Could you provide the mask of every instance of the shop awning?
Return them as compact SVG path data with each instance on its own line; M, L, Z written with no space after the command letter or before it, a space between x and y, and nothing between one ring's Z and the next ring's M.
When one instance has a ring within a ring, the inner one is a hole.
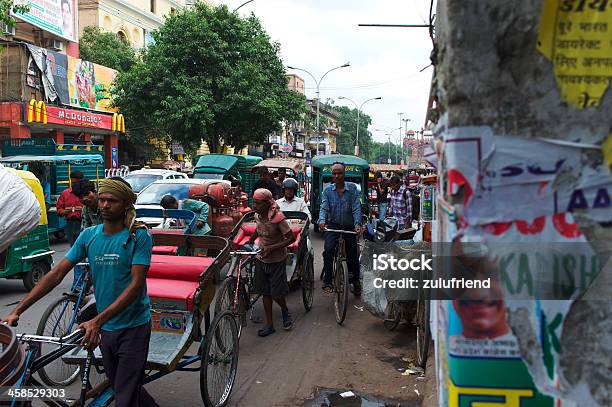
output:
M72 155L48 156L20 155L0 158L0 162L9 163L41 162L48 163L53 163L74 162L78 161L82 162L100 164L105 164L102 155L89 155L83 154L81 155Z

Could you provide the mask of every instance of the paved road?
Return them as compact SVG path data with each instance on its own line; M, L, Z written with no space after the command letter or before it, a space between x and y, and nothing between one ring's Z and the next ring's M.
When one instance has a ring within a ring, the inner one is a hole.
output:
M405 368L415 356L414 328L402 325L393 333L385 331L382 321L355 307L361 307L361 301L352 298L345 324L338 327L333 317L333 298L323 296L318 280L313 309L306 314L301 302L301 290L293 291L289 297L289 306L296 319L295 328L288 333L280 329L281 319L279 308L274 310L278 331L265 339L257 337L256 332L260 325L249 324L243 333L240 346L238 377L229 405L250 407L323 405L319 396L313 401L318 389L353 390L374 399L379 398L405 401L402 406L418 406L425 391L425 384L414 376L403 376L398 369ZM186 406L201 405L198 373L176 372L146 386L161 406ZM49 296L37 304L22 317L19 332L34 332L41 314L48 304L63 291L69 289L72 275ZM0 280L0 315L4 315L11 308L10 304L20 299L25 292L20 281ZM316 235L313 240L316 255L315 264L315 276L319 275L322 265L322 239ZM54 243L56 262L68 248L66 243ZM381 405L356 403L343 405ZM260 304L257 311L263 316ZM70 390L78 390L74 384ZM197 348L193 346L191 351L196 352ZM341 405L333 403L324 405Z

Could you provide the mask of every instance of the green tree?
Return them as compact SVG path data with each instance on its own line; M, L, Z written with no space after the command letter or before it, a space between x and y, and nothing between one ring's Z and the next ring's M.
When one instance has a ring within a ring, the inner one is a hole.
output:
M0 0L0 22L8 25L12 27L15 25L15 19L11 15L11 11L14 13L24 13L29 12L30 8L29 4L25 4L15 5L13 0Z
M269 134L280 129L281 120L298 121L305 110L304 96L288 90L284 67L279 55L279 44L272 41L255 16L243 18L223 5L214 7L198 2L192 9L183 9L167 18L165 24L153 33L154 43L149 46L131 70L119 74L116 80L116 103L132 128L140 130L143 135L168 134L172 140L179 142L186 148L195 148L205 140L212 151L219 151L223 143L239 148L252 144L262 144Z
M357 117L357 109L351 109L345 106L334 107L339 116L338 123L341 129L337 139L337 149L340 154L354 154L354 148L356 141ZM372 121L370 116L361 112L359 118L359 137L360 155L369 162L376 163L378 157L376 145L372 138L372 136L368 129Z
M86 26L80 40L79 47L80 57L85 60L111 68L121 72L127 71L136 63L136 53L127 42L123 41L119 37L112 33L104 32L99 28L94 26Z

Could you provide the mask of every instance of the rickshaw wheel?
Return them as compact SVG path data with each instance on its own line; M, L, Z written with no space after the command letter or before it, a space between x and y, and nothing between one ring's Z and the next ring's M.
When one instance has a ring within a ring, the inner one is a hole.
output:
M344 266L344 262L340 260L339 255L336 254L334 262L334 267L335 285L334 289L335 293L334 297L334 301L336 320L339 325L343 323L345 319L347 311L348 297L349 287L348 274Z
M237 309L233 310L236 283L236 279L232 277L228 277L223 282L217 294L214 312L215 316L227 310L235 317L238 328L238 338L240 338L243 326L246 326L246 315L247 311L245 301L245 293L239 293L238 299Z
M201 397L206 407L222 407L227 403L234 385L237 371L239 344L237 323L230 311L224 311L215 316L206 335L201 355L200 382Z
M385 313L384 325L387 330L391 331L395 330L401 321L401 306L397 302L393 301L389 301L386 308Z
M302 289L303 304L306 311L310 311L313 305L314 291L315 282L314 281L314 262L312 254L308 254L306 264L302 273L301 281Z
M64 296L53 303L45 310L38 325L36 335L46 336L61 337L71 333L77 326L76 322L70 328L70 323L74 315L78 312L76 301L73 297ZM49 386L67 386L75 382L79 376L80 370L80 365L69 365L59 358L39 370L38 373L42 381ZM48 344L41 344L41 350L43 354L50 352L57 349L57 346Z
M416 323L417 333L416 337L417 347L417 363L420 367L425 368L428 356L431 334L429 325L430 303L428 296L428 292L424 288L419 288L418 294L416 314Z
M49 273L50 268L48 264L44 262L37 262L32 265L31 270L24 275L23 280L23 284L27 291L31 291L38 282L48 271Z

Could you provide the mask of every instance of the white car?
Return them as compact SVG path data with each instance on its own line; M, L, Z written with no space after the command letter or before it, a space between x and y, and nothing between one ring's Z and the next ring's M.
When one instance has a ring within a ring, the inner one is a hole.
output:
M142 169L131 172L123 178L132 186L132 188L135 193L139 193L146 187L152 183L159 180L187 179L188 178L187 174L175 171L160 169Z
M171 195L179 201L187 199L189 194L189 189L191 185L201 185L207 183L225 183L231 185L230 181L224 180L196 179L186 178L184 179L173 179L159 180L152 183L143 189L138 196L135 205L136 209L142 208L157 209L163 209L160 204L162 198L166 195ZM162 223L163 219L157 218L138 218L139 221L146 223L149 227L154 227L158 226Z

